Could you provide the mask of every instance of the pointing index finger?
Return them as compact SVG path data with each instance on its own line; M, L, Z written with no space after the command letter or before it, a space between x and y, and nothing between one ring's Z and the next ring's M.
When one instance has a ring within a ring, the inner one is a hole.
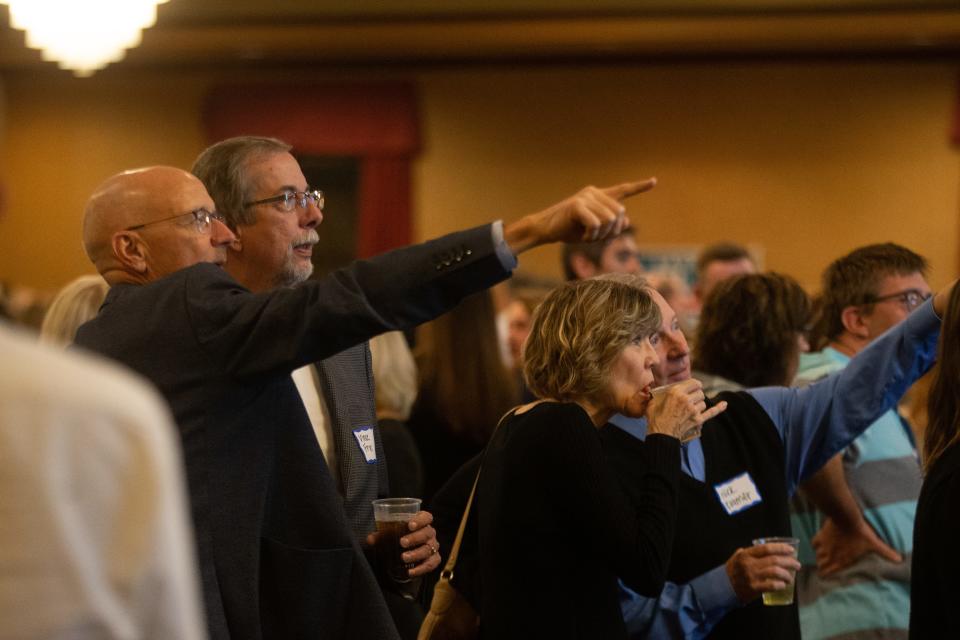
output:
M645 180L633 182L622 183L602 190L605 194L619 201L624 199L650 190L657 184L657 180L654 176Z

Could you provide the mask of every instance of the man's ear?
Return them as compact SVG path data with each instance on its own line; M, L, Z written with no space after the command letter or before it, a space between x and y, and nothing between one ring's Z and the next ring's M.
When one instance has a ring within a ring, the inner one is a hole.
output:
M597 266L582 253L574 253L569 257L571 269L578 279L586 279L597 275L598 270Z
M869 339L869 330L865 321L862 306L851 305L844 308L841 313L841 321L846 331L855 336L862 339Z
M238 252L242 251L242 241L241 243L242 227L238 224L236 228L230 227L230 229L234 235L234 239L229 243L228 250Z
M111 245L115 259L127 269L137 273L146 273L147 267L146 245L135 232L125 231L118 231L111 238Z

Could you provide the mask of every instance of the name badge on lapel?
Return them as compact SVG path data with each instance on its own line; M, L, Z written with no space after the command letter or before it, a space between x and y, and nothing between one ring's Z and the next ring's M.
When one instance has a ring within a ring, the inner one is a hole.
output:
M762 499L756 486L748 472L744 473L729 480L718 484L714 486L716 493L728 515L733 515L754 505L761 503Z
M354 429L352 433L355 437L367 463L372 464L377 462L376 452L374 431L372 427L361 427L363 428Z

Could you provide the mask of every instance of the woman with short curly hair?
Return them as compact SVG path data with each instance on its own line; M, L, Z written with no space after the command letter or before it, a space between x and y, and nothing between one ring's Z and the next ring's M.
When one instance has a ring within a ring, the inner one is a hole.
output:
M489 638L627 638L618 602L617 577L639 592L653 597L661 591L669 561L677 503L680 438L726 407L723 402L707 411L698 381L685 381L654 397L652 367L659 361L650 338L655 337L661 316L642 279L622 275L568 283L550 293L536 311L524 352L524 371L528 387L541 399L509 413L491 439L483 461L478 490L480 556L482 569L481 634ZM637 465L629 482L619 483L603 458L598 431L614 413L648 417L650 436L636 447L645 464Z

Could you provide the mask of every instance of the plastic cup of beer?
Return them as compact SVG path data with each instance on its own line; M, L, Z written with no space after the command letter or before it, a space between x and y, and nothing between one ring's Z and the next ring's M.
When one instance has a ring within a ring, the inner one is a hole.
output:
M681 443L686 443L700 436L702 425L694 423L688 424L680 437ZM681 381L657 387L650 389L651 399L661 396L675 386L682 384L687 381Z
M788 586L783 589L769 592L764 592L762 595L764 605L769 606L781 606L792 605L794 598L795 582L791 582ZM797 558L799 540L794 537L774 537L757 538L753 540L753 545L761 545L775 543L791 545L793 551L793 556Z
M421 500L417 498L386 498L373 501L374 513L377 532L375 547L377 562L383 575L388 578L402 595L409 598L414 598L419 581L409 576L409 571L416 564L403 561L402 555L406 550L400 545L400 539L411 532L407 523L420 511Z

